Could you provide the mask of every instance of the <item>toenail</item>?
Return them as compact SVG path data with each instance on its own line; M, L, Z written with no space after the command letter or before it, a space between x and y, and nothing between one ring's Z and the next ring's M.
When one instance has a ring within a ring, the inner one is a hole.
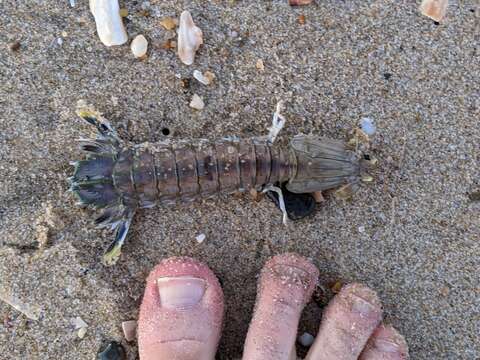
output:
M351 285L348 290L344 289L349 293L346 297L347 302L350 303L352 310L361 314L364 315L379 311L381 306L379 299L375 292L366 287L357 285Z
M306 287L309 286L312 280L312 276L309 273L302 269L294 266L282 264L277 264L272 267L272 273L283 281L304 286Z
M399 345L391 341L383 339L376 339L374 343L375 347L382 352L387 353L399 353L400 351Z
M160 302L162 307L176 309L187 309L199 303L205 292L206 285L204 279L187 276L183 276L179 277L163 277L157 279L157 285L160 297Z

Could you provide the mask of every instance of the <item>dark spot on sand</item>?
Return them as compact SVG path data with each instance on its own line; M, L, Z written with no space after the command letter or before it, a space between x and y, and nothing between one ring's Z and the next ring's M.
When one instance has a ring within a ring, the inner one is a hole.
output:
M9 49L13 52L14 52L18 51L21 47L21 43L19 41L15 41L9 44Z
M97 358L99 360L125 360L126 358L126 354L124 349L121 344L115 341L111 341L113 342L108 343L104 348L99 351Z

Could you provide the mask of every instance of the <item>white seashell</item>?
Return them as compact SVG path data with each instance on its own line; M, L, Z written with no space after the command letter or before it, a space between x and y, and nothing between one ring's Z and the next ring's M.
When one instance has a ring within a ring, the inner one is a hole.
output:
M214 80L215 76L213 73L208 71L203 74L198 70L194 70L193 75L193 77L201 83L205 85L209 85Z
M83 339L85 336L87 332L87 327L83 327L78 330L77 335L80 339Z
M193 20L190 13L187 11L183 11L180 17L178 35L178 55L180 59L184 64L189 65L193 64L195 55L195 53L203 42L203 37L202 30L194 24Z
M127 43L128 37L121 18L118 0L90 0L90 9L95 19L97 32L102 43L107 46L120 45Z
M440 22L445 16L448 4L448 0L423 0L420 6L420 10L423 15L429 17L435 21Z
M190 107L191 107L197 110L201 110L203 109L205 105L203 101L198 94L194 94L190 103Z
M362 131L369 136L373 136L374 135L376 131L376 127L373 119L366 117L361 119L361 123L360 123Z
M76 330L77 329L83 328L88 326L86 322L80 317L77 316L76 318L72 318L70 322L74 326Z
M133 40L131 44L131 50L133 54L136 58L142 58L146 55L148 46L148 42L144 36L142 35L137 35Z
M196 236L196 240L198 243L202 243L205 240L206 236L206 235L202 233Z

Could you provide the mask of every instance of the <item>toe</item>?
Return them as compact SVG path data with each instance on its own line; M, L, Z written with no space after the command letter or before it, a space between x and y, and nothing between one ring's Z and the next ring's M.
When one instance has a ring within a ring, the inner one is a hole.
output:
M294 357L294 347L300 315L305 305L309 301L318 277L318 271L316 267L304 258L294 254L285 254L273 258L264 265L259 283L255 311L248 332L243 355L243 360L254 360L258 359L267 360L287 360Z
M401 335L391 326L380 325L375 331L368 341L366 346L360 357L360 360L404 360L408 359L408 347L406 342L402 335Z
M324 360L328 359L349 360L357 359L371 335L381 321L382 313L381 304L375 292L360 284L352 284L344 287L340 292L327 307L324 313L317 337L307 356L306 360Z
M170 258L163 261L153 269L148 278L142 304L140 309L138 334L140 360L168 359L187 360L209 360L214 359L217 345L219 340L223 316L223 295L219 282L211 270L205 265L190 258Z

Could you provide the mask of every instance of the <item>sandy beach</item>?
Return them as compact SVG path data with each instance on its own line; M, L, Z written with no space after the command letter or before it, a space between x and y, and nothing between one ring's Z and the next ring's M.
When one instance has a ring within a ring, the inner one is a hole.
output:
M419 1L315 0L310 6L292 7L285 1L159 1L119 1L129 14L124 20L130 40L142 33L149 42L148 58L138 61L127 45L108 48L99 41L87 1L77 0L74 8L67 0L36 1L0 1L0 297L0 358L5 359L94 359L100 347L113 339L122 343L130 360L137 358L137 343L125 341L120 323L137 318L146 276L152 267L166 256L192 256L211 266L223 285L226 307L225 327L217 359L239 359L255 299L258 272L269 257L290 250L308 257L320 268L318 299L307 306L298 331L316 334L323 307L333 295L331 286L336 283L361 282L376 290L384 305L385 319L406 337L412 359L480 359L480 203L474 194L480 190L480 7L476 0L451 0L445 20L438 24L418 12ZM284 100L287 122L277 141L286 144L296 133L313 134L344 140L365 116L374 120L377 130L371 146L379 161L372 184L365 184L349 202L327 194L314 215L283 227L281 213L269 199L254 201L248 196L222 196L179 207L158 207L137 213L118 264L108 268L101 263L102 253L114 235L93 225L94 211L77 207L66 181L74 169L68 163L82 158L76 139L94 136L94 130L74 114L79 99L93 105L108 118L124 140L136 143L163 140L162 130L174 139L250 137L266 134L277 101ZM191 67L181 63L173 49L165 49L165 43L176 35L159 24L167 16L176 18L187 9L203 32L204 40ZM213 72L217 79L207 87L191 77L194 69ZM71 320L80 316L88 325L86 335L81 340ZM195 93L203 99L206 107L199 112L188 105ZM203 243L195 241L199 234L206 234ZM264 70L256 66L259 59L263 60ZM19 312L7 302L22 306Z

